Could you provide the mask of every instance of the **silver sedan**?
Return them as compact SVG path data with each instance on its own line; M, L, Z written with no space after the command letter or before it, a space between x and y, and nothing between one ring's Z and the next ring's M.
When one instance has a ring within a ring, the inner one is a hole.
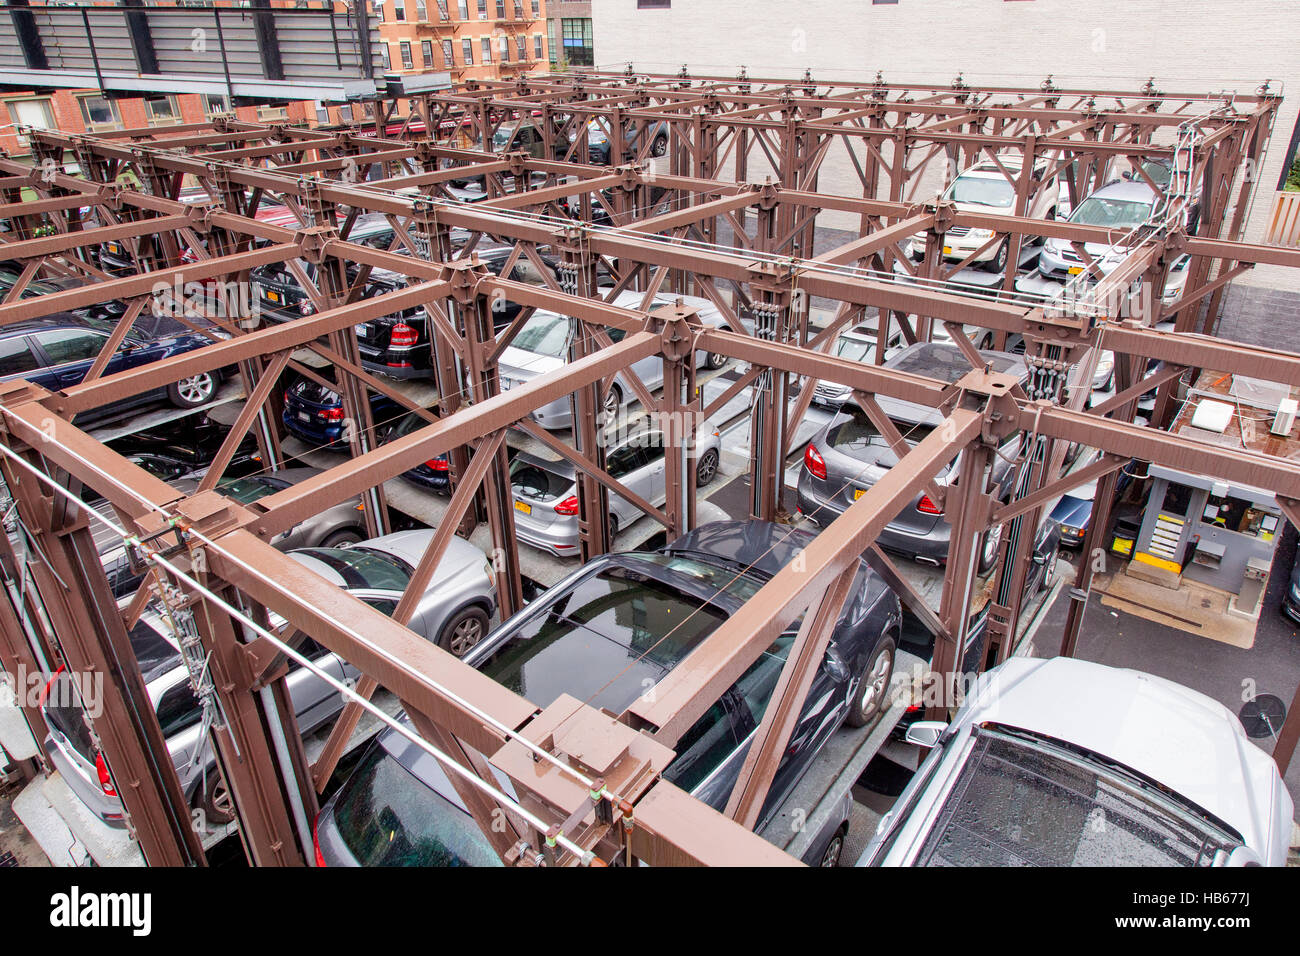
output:
M514 499L516 533L519 540L560 556L579 554L579 507L574 466L569 462L546 459L526 453L518 453L511 463L511 480ZM654 505L662 505L667 497L663 435L656 431L644 431L628 438L606 453L606 467L611 476ZM720 431L715 427L707 424L700 429L696 442L696 487L707 486L717 476L721 452ZM611 492L609 499L611 536L643 516L642 511L633 503Z
M496 605L495 570L483 551L458 536L452 538L408 624L412 630L459 657L464 655L485 636ZM433 529L417 529L386 535L344 548L309 548L291 552L291 556L304 566L386 614L393 614L419 561L435 534Z

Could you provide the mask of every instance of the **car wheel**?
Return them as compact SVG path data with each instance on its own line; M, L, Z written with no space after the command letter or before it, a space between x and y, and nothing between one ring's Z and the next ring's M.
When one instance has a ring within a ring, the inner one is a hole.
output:
M1038 590L1042 592L1049 589L1055 575L1059 554L1058 549L1053 548L1048 560L1044 573L1040 581Z
M706 354L705 365L707 369L716 371L725 367L728 361L728 356L723 354L710 352ZM722 331L727 331L723 328Z
M894 637L885 637L879 642L857 680L846 723L853 727L863 727L875 720L886 704L892 677L896 646Z
M707 486L717 475L719 460L718 452L713 449L707 449L697 460L697 487Z
M172 404L180 408L196 408L209 402L215 394L218 382L216 376L210 372L203 372L167 386L168 398Z
M655 157L661 157L665 155L667 151L668 142L668 138L666 134L662 134L653 141L651 148L651 155Z
M837 830L825 849L818 864L819 867L828 868L834 868L839 866L839 862L843 851L846 834L844 828Z
M988 529L980 541L980 550L978 570L979 575L985 574L991 570L997 562L1002 533L1002 525Z
M214 765L205 770L205 780L202 789L198 795L198 806L203 812L207 826L223 826L233 821L235 817L235 810L233 798L219 769Z
M453 616L444 627L438 641L440 646L458 658L462 657L481 641L488 631L489 619L487 614L481 607L473 606L463 609Z
M1009 253L1009 240L1004 240L998 248L997 252L993 258L985 263L985 267L988 271L996 273L1002 272L1006 269Z
M604 399L603 410L605 414L605 426L608 427L616 421L623 402L621 390L618 385L614 384L610 388Z
M320 546L326 548L338 548L357 543L363 540L363 534L356 528L345 528L332 533L324 540Z

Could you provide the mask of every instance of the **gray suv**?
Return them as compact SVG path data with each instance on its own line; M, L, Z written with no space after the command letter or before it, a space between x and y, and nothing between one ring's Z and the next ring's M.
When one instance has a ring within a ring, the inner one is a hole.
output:
M799 512L824 527L832 522L899 461L890 446L864 412L855 405L846 405L808 443L797 487ZM941 508L924 492L908 503L878 537L879 545L927 564L938 565L947 560L951 528ZM903 349L885 363L884 367L954 383L972 370L969 362L956 346L933 343L917 343ZM937 409L879 396L878 402L909 445L917 444L943 420ZM1007 441L993 461L992 478L1000 498L1005 495L1014 477L1013 461L1020 448L1018 434ZM1009 353L981 351L993 371L1027 377L1027 368L1022 357ZM988 530L981 544L980 571L987 570L995 562L1001 529ZM960 456L935 478L938 485L947 485L957 478Z

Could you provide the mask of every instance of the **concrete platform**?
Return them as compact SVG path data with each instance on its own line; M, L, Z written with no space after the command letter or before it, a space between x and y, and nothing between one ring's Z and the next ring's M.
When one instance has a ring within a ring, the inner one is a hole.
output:
M1234 594L1183 578L1176 589L1151 584L1146 578L1121 572L1095 576L1094 589L1102 594L1101 604L1152 622L1243 649L1250 649L1254 644L1259 615L1250 615L1231 609Z

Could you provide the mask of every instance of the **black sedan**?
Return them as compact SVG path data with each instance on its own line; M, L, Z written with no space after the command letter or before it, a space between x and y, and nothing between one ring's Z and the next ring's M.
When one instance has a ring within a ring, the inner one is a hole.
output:
M704 525L657 552L602 554L509 620L465 657L466 662L543 708L565 693L617 715L689 657L731 615L813 539L807 532L766 522L727 522ZM317 862L326 865L453 865L493 863L495 858L434 761L390 731L372 744L353 773L322 810L317 822ZM862 561L856 583L813 682L760 817L760 827L781 804L833 732L845 721L860 726L874 720L886 699L901 618L898 598ZM796 621L682 737L664 777L720 811L724 808L796 636Z
M0 329L0 380L25 378L54 392L80 384L107 342L114 327L112 322L64 313L57 313L48 317L17 322ZM89 410L77 418L92 419L118 413L125 408L165 399L180 408L196 408L212 401L220 382L221 372L200 372L166 386L150 390L100 409ZM122 344L108 362L103 374L109 375L139 367L204 346L210 342L205 336L188 333L149 340L129 332Z

